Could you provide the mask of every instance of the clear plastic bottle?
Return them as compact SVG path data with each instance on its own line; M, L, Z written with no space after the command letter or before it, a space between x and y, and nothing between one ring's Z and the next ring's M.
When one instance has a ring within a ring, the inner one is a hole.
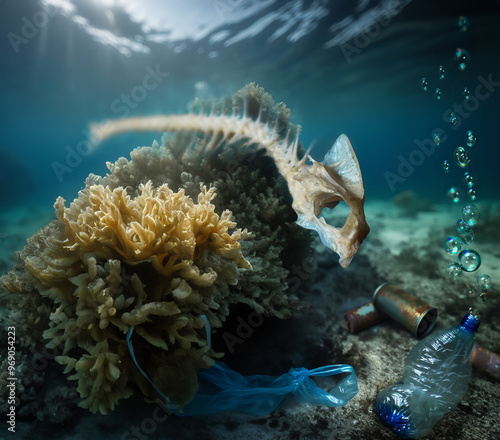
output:
M403 380L387 388L379 393L376 402L377 412L382 423L401 437L417 439L425 436L440 419L460 402L467 390L469 377L471 372L471 361L474 343L474 332L479 328L479 319L470 311L462 320L459 326L451 327L431 334L417 344L409 354L405 363Z

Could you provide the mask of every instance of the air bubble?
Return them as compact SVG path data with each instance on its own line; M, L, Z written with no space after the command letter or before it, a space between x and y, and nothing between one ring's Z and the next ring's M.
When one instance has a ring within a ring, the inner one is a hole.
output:
M468 223L462 219L459 219L456 223L456 230L460 233L466 233L470 231L471 229Z
M442 96L442 90L440 88L436 88L435 93L436 99L440 100Z
M450 164L449 164L448 160L444 160L443 164L443 168L446 174L447 173L448 173L450 168Z
M476 144L477 140L475 133L473 131L469 130L470 131L467 131L465 138L466 143L468 147L472 147Z
M445 79L447 71L446 72L446 68L442 65L438 67L438 78L441 80Z
M491 277L488 275L484 273L482 273L477 276L477 283L481 289L482 290L486 290L490 288L491 286Z
M469 91L468 87L464 87L463 93L465 100L469 100L470 96L470 89Z
M464 244L460 238L455 236L448 236L444 241L443 246L446 252L453 255L457 254L462 248L463 243Z
M469 226L473 226L476 225L480 216L479 210L476 205L470 204L466 205L462 208L462 220L464 220Z
M467 190L469 197L470 195L471 200L475 201L476 199L477 198L475 189L471 188L469 188L468 191Z
M471 244L474 240L474 233L470 226L469 226L467 222L462 219L459 219L456 223L456 228L457 232L460 234L460 238L464 244Z
M468 154L466 150L462 147L459 147L455 149L454 154L455 160L457 164L458 165L463 168L464 168L470 163L470 159Z
M467 294L470 298L474 298L476 296L476 292L474 288L468 283L466 283Z
M423 77L424 78L421 78L419 83L420 87L423 91L427 91L428 89L428 83L427 78Z
M459 16L459 17L457 21L457 25L460 31L463 32L467 31L467 30L469 26L469 20L464 16Z
M470 249L465 249L459 253L457 261L463 271L470 272L474 272L480 267L481 263L481 259L479 253L474 250Z
M449 120L452 125L456 125L458 121L458 119L455 113L453 112L452 111L449 115Z
M480 316L479 312L475 311L471 306L468 310L468 312L472 315L478 320L480 320Z
M469 172L465 172L464 176L464 180L468 188L472 188L474 185L474 178Z
M456 278L461 275L462 271L462 270L461 266L457 263L451 263L446 267L446 271L449 277L454 278L452 279Z
M470 231L460 234L460 237L461 239L464 243L465 244L469 245L473 243L475 236L474 237L474 233L471 229Z
M433 140L436 146L439 146L441 141L439 134L435 133L433 135Z
M465 69L470 62L471 58L469 54L465 49L461 48L457 48L455 51L454 61L457 66L459 70L465 70Z
M450 199L454 202L452 203L456 203L460 202L461 196L461 192L458 188L454 187L452 187L448 190L447 194Z

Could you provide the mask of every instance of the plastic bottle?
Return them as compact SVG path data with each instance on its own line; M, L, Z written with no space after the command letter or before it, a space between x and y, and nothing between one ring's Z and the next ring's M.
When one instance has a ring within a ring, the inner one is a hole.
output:
M479 318L470 312L462 320L459 326L455 326L433 333L422 340L415 346L408 356L405 363L403 380L387 388L379 393L376 402L377 412L382 424L401 437L417 439L425 436L441 418L458 404L467 391L469 377L471 372L471 360L474 343L474 333L479 328Z

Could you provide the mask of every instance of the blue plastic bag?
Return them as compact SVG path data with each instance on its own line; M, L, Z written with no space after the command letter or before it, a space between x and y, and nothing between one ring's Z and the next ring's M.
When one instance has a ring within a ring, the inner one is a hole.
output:
M267 415L283 403L288 396L292 395L298 400L305 403L335 407L342 406L358 393L356 376L352 367L348 365L335 365L308 370L304 368L292 369L288 372L278 377L259 375L245 377L235 372L221 362L217 362L211 368L199 371L198 376L200 385L200 389L194 399L184 407L182 415L205 415L228 411L234 411L257 416ZM332 376L342 373L351 373L332 389L328 392L318 387L311 377L318 376Z
M135 327L131 327L128 332L126 340L133 360L137 367L165 401L167 408L175 414L181 416L193 416L215 414L226 412L239 412L255 416L261 416L269 414L285 401L290 396L294 396L297 400L305 403L335 407L344 405L357 394L358 388L356 374L351 366L342 364L321 367L311 370L303 368L293 368L288 372L278 377L258 375L244 377L231 369L222 362L216 361L215 365L209 368L198 372L198 378L200 389L191 402L184 406L181 411L159 390L137 363L130 338ZM325 377L334 376L343 373L350 373L328 392L318 387L311 377ZM203 316L206 325L207 335L207 342L210 346L210 329L207 318Z

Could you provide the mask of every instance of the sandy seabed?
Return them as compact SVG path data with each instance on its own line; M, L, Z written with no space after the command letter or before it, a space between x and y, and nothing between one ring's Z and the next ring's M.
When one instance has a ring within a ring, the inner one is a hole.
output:
M107 416L95 415L76 407L73 400L67 403L71 416L61 424L38 421L35 416L29 420L17 419L16 434L8 433L6 425L0 426L0 438L21 438L146 440L151 439L221 440L270 439L391 439L396 437L381 425L375 411L375 398L381 390L401 379L404 360L417 341L410 332L395 322L388 320L356 334L349 334L343 319L344 312L370 301L376 287L385 282L391 282L439 310L436 329L457 325L471 305L480 313L481 325L476 337L478 345L500 354L500 205L477 202L482 216L474 230L477 238L469 247L477 250L482 258L481 268L473 274L464 274L455 280L448 278L445 269L451 259L442 248L443 239L456 233L454 224L460 216L460 207L448 204L422 204L416 209L411 206L396 206L390 201L367 201L366 214L372 231L347 270L340 269L334 256L318 246L314 257L301 272L301 286L292 294L307 305L297 316L287 320L267 319L244 341L234 346L234 353L223 360L235 370L245 375L256 374L282 375L292 367L312 368L333 364L351 364L358 376L359 392L345 407L329 408L289 402L265 418L251 419L235 416L179 417L158 411L156 404L144 402L140 397L128 399ZM427 438L443 440L496 440L500 438L500 379L473 369L467 394L461 402L437 424ZM53 211L23 207L0 214L0 273L5 273L11 266L14 252L23 248L25 239L53 218ZM486 302L467 296L465 284L475 285L477 273L488 273L492 279ZM234 331L238 317L247 318L251 310L238 310L223 331ZM48 387L62 369L54 362L54 373L46 374ZM337 210L327 214L331 222L342 222L343 214ZM214 346L223 342L215 335Z

